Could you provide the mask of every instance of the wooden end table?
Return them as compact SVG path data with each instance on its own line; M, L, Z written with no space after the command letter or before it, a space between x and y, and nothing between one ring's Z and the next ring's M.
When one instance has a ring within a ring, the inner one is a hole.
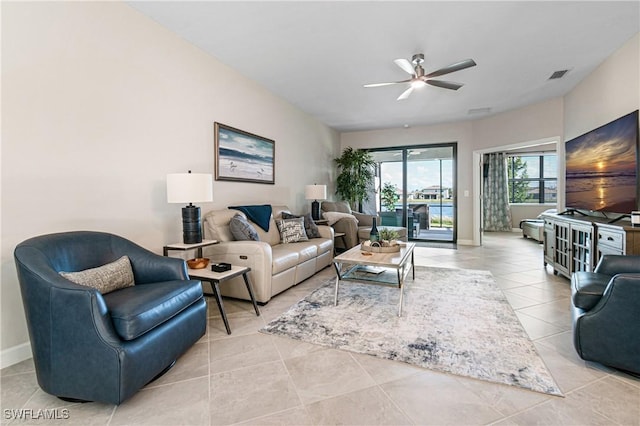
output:
M196 269L188 269L189 277L209 282L212 288L213 294L209 294L205 293L205 295L215 297L218 307L224 322L227 334L231 334L231 330L229 325L219 287L220 283L236 277L242 275L257 316L261 316L257 305L248 273L252 269L242 266L232 266L231 270L223 272L213 272L208 265L208 268Z
M185 251L195 249L196 251L196 257L201 258L202 256L202 248L207 246L214 245L220 242L216 240L203 240L199 243L188 244L182 243L177 243L169 244L163 247L163 255L168 256L169 251Z

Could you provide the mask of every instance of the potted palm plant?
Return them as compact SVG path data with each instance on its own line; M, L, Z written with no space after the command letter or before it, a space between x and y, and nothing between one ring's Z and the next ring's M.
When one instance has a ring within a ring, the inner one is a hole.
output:
M369 152L362 150L353 149L352 147L348 147L343 150L341 157L334 160L338 167L339 171L336 184L336 194L343 200L348 202L351 206L352 210L358 211L361 203L369 199L369 192L374 178L375 162Z
M396 215L396 204L400 197L397 192L397 187L389 182L385 182L381 190L381 200L382 206L385 211L380 212L381 221L381 225L394 226L398 226Z

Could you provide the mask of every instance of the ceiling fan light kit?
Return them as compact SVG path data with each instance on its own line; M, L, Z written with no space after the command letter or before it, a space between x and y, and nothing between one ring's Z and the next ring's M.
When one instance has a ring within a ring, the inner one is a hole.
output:
M424 61L424 54L420 53L413 55L411 63L406 59L397 59L393 61L398 67L412 76L411 79L393 82L375 83L363 85L367 88L409 83L409 88L404 91L396 100L403 100L408 98L414 89L418 89L423 87L428 84L437 87L453 90L457 90L464 85L460 83L431 79L433 78L475 66L477 65L473 59L468 59L461 61L455 63L427 74L426 75L422 65Z

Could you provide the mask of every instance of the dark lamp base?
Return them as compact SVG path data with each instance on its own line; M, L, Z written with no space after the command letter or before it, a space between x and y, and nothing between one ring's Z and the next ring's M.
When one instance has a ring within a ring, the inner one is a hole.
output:
M194 244L202 242L202 235L200 213L200 208L195 206L187 206L182 209L183 235L183 244Z
M312 212L311 210L312 215L312 219L316 220L320 220L321 219L320 214L320 205L318 201L316 200L315 199L312 203Z

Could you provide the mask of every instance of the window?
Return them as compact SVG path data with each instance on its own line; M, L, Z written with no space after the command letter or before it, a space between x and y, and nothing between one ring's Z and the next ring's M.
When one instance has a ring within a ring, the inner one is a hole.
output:
M555 154L538 154L536 155L512 155L508 157L509 203L557 203L557 158Z

